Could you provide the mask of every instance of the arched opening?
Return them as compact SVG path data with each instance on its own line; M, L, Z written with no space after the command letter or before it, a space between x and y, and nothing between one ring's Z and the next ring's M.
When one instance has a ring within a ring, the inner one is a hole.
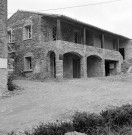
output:
M49 64L48 63L49 71L50 75L48 75L52 78L56 78L56 60L55 53L52 51L51 50L48 54Z
M94 55L87 57L87 76L90 77L102 77L103 75L103 69L104 71L103 66L102 59L99 57L95 55Z
M81 56L80 55L76 53L71 52L69 53L64 54L63 61L63 77L66 78L80 78L81 76Z

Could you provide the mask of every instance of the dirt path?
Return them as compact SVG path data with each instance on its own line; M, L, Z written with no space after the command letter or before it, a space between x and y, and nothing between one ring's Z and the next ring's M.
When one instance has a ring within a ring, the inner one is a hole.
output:
M21 94L15 96L0 100L0 131L9 131L13 129L24 128L29 128L33 125L35 125L39 122L46 122L53 121L57 119L67 120L71 118L75 111L100 112L100 111L109 105L109 106L114 105L120 105L126 103L132 103L132 81L124 81L126 80L117 81L111 80L112 78L108 79L100 78L92 78L90 79L82 79L72 80L60 82L37 82L22 80L16 80L15 83L16 83L25 89Z

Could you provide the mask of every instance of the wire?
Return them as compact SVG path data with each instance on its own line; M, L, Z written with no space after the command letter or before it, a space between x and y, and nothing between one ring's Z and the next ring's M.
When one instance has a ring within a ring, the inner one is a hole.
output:
M92 3L84 5L72 6L59 8L48 9L44 10L38 10L41 11L45 11L56 10L60 10L73 8L77 8L81 7L92 6L104 4L112 3L120 1L123 1L121 0L110 0L112 1L107 1L95 3ZM10 14L14 14L12 13L7 13Z
M98 5L102 4L106 4L116 2L121 1L123 0L113 0L111 1L107 1L95 3L85 4L87 5L81 5L68 7L56 8L52 9L40 10L38 11L43 11L56 10L64 9L73 8L83 7L90 6Z

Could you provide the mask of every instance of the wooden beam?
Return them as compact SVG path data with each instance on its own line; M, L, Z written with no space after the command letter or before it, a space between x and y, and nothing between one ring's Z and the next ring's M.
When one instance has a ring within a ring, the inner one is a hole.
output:
M62 40L62 35L61 28L61 24L60 19L57 19L57 40Z
M105 48L104 41L104 34L102 34L101 37L101 48Z
M83 31L83 44L86 45L86 28L84 28Z
M120 42L119 44L119 38L117 38L117 51L119 51L119 46Z

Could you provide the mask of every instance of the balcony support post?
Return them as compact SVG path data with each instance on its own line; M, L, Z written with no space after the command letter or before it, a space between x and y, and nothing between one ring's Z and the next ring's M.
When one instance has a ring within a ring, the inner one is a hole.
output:
M83 31L83 44L86 45L86 28L84 28Z
M61 27L61 22L59 18L57 20L57 40L62 40L62 36Z
M104 34L102 34L101 37L101 48L105 48L104 41Z
M119 51L119 38L117 38L117 51Z

